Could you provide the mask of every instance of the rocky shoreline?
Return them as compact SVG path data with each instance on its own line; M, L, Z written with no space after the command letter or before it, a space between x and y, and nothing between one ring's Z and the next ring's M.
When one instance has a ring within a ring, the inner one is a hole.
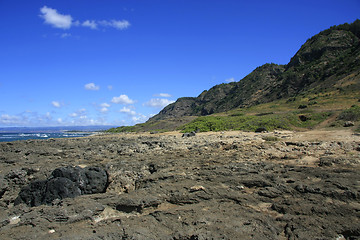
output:
M316 131L301 133L280 131L268 133L227 132L223 133L200 133L195 136L183 138L180 133L155 134L117 134L68 139L32 140L4 143L0 143L0 239L360 239L360 136L347 131ZM71 198L56 199L33 207L24 203L14 204L21 190L32 182L47 180L55 169L68 166L97 167L105 170L108 177L106 190L100 193L81 195Z

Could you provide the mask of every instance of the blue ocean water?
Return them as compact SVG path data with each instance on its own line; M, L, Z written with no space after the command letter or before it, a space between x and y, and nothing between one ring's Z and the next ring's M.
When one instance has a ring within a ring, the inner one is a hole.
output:
M89 136L94 134L98 131L105 130L111 128L108 126L89 126L85 127L59 127L37 128L0 128L0 142L8 142L21 140L38 139L61 138L69 138Z
M20 132L22 133L0 133L0 142L6 142L22 140L37 139L61 138L82 137L91 135L93 133L77 132L70 132L72 133L64 132L59 132L51 133L53 132L43 133L24 133Z

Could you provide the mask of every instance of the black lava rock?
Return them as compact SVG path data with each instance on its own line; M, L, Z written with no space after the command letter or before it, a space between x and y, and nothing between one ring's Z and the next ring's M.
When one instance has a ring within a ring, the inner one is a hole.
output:
M35 181L31 183L25 187L21 190L18 196L15 200L14 205L19 205L17 204L23 203L27 204L29 206L38 206L42 204L43 204L43 197L45 192L47 180L43 181Z
M267 129L264 127L260 127L255 130L256 133L267 132Z
M55 169L47 180L43 181L36 181L31 183L22 189L14 203L16 205L24 203L30 206L37 206L43 204L51 204L53 200L57 199L70 198L85 194L92 194L105 192L108 185L108 176L106 171L98 167L88 167L84 168L68 166Z

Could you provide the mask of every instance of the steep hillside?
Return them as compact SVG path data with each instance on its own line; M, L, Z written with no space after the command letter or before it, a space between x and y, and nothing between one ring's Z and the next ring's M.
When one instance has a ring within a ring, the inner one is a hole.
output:
M232 109L253 106L258 104L271 102L277 100L296 96L300 94L322 93L334 91L352 92L360 90L360 20L356 20L354 23L331 27L330 29L323 31L309 39L294 56L287 65L266 64L257 68L247 76L238 82L217 85L195 97L180 98L174 103L167 106L158 114L150 119L149 122L186 116L203 116L228 111Z

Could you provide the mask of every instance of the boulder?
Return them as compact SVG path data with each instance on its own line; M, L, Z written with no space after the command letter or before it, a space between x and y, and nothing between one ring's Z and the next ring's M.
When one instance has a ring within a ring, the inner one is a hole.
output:
M303 122L307 121L309 118L307 116L303 115L299 115L299 119Z
M0 198L2 198L2 197L8 189L8 181L5 179L0 175Z
M54 178L47 181L46 186L46 188L43 195L43 199L42 202L46 204L50 204L56 199L73 198L82 194L78 186L68 178L58 177L59 178Z
M77 166L76 167L66 166L68 167L63 167L56 169L52 172L52 177L56 178L60 177L69 179L79 188L82 194L88 194L101 193L105 192L107 186L108 178L106 171L100 168L96 167L91 167L81 168Z
M18 205L19 204L24 203L29 206L38 206L42 204L43 204L43 199L46 187L47 180L43 181L35 181L26 186L22 189L21 190L18 196L15 200L14 205Z
M83 182L80 183L84 185L79 186L83 194L88 194L103 193L105 192L108 185L108 176L107 172L103 169L98 167L87 167L83 169L84 171L84 175Z
M266 128L264 127L260 127L256 129L255 132L258 133L264 132L268 132Z
M181 136L184 137L189 137L196 136L196 132L192 131L194 132L186 133L185 133Z
M16 199L14 204L17 205L21 203L24 203L30 206L37 206L43 204L51 204L53 200L57 199L70 198L85 194L104 193L108 185L108 176L106 171L97 167L88 167L84 168L67 166L55 169L47 180L41 181L36 181L23 188Z
M346 121L343 126L346 127L351 127L355 125L354 122L350 121Z

